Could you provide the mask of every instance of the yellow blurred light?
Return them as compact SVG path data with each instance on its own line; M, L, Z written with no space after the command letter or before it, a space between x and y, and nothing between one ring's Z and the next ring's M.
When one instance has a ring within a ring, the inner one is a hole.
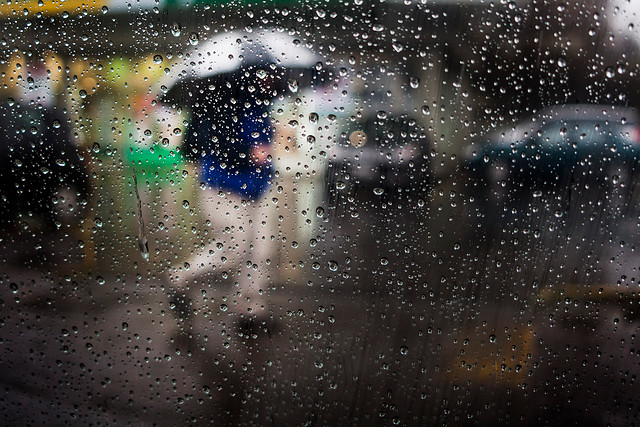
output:
M107 4L105 0L18 0L10 3L4 2L0 3L0 16L31 16L39 13L45 15L57 15L65 12L71 14L77 14L84 10L90 12L94 12L100 9Z
M353 131L349 136L349 140L351 144L355 147L361 147L365 145L367 141L367 136L363 131L357 130L359 131Z

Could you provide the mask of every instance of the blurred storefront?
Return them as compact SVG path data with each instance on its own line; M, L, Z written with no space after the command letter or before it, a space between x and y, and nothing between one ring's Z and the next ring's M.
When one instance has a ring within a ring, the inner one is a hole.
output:
M74 0L31 0L0 4L0 16L6 29L1 49L3 61L2 85L9 94L30 77L29 63L41 63L47 71L46 82L56 105L67 112L75 144L87 152L95 185L94 207L83 228L94 235L96 255L116 242L129 241L132 249L123 259L136 254L136 204L134 174L152 235L158 235L158 247L176 242L174 233L188 236L196 220L192 192L199 183L196 172L181 159L178 148L189 112L167 112L157 104L160 82L187 50L211 35L231 28L274 27L293 32L326 57L326 67L344 68L350 87L318 88L316 92L290 93L274 108L274 118L278 121L277 186L288 207L279 211L288 230L282 229L282 259L295 260L294 254L320 235L322 219L315 212L322 205L325 160L322 155L337 130L327 122L329 115L349 117L353 112L328 111L326 105L334 106L343 91L351 97L359 85L367 87L366 70L376 67L381 74L400 76L392 82L378 81L366 89L394 99L395 104L420 120L433 142L433 167L441 177L452 177L462 155L478 136L497 124L509 124L536 106L581 97L586 90L597 101L608 97L621 102L632 102L633 92L620 93L615 84L630 85L635 64L626 64L627 73L617 83L594 76L576 76L556 71L559 57L579 62L581 49L586 49L594 36L580 35L558 43L552 40L553 27L563 23L550 20L545 31L540 28L530 2L489 6L483 2L369 3L322 2L322 6L309 8L308 2L283 0L260 3L219 1L147 0L134 2ZM552 99L531 89L542 80L563 89L551 92L565 99ZM168 251L170 258L192 249L186 239ZM519 73L511 64L540 64L530 73ZM352 29L348 19L355 12L368 24ZM318 123L310 123L309 116L316 113ZM501 32L514 37L489 37ZM544 7L553 12L554 1ZM168 259L161 259L160 265L170 264ZM611 50L623 48L622 41Z

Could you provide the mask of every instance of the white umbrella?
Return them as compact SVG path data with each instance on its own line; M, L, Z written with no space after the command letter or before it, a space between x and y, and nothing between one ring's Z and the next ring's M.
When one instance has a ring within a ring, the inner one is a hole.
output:
M271 29L264 29L250 32L238 30L222 33L200 43L184 56L183 60L173 67L173 71L163 86L164 95L162 99L173 102L189 102L189 98L196 98L205 90L215 90L216 83L233 82L243 71L250 70L259 76L269 74L292 79L292 88L299 84L310 84L313 77L318 77L322 71L326 71L322 64L322 57L308 48L297 38L281 30Z

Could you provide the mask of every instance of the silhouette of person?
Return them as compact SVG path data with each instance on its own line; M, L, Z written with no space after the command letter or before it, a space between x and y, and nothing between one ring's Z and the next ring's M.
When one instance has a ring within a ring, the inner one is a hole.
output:
M174 308L180 317L188 322L194 311L190 299L192 292L216 285L200 280L204 273L215 270L232 273L237 291L230 300L230 308L236 310L238 326L258 322L265 323L269 318L266 299L267 269L274 239L267 200L264 196L270 187L272 176L271 152L273 129L269 113L272 95L270 79L260 79L247 72L238 81L234 90L202 103L191 111L191 117L183 145L186 157L196 161L199 167L201 182L198 204L210 226L206 235L209 240L201 250L188 258L183 265L173 268L170 274L170 285L173 289Z

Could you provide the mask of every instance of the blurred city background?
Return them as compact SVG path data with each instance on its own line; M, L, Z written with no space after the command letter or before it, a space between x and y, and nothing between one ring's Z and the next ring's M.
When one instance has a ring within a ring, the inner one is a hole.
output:
M405 425L512 424L631 425L639 422L640 404L635 389L640 366L636 337L640 306L638 275L640 122L635 107L640 106L638 5L623 1L462 0L392 1L345 0L203 1L28 0L0 2L0 81L2 85L2 215L0 290L0 418L5 425L61 424L174 425L197 423L276 425L394 424ZM309 85L290 84L273 99L270 111L274 126L273 184L268 194L276 250L269 262L267 294L273 327L237 334L231 302L238 291L226 270L212 272L191 303L195 314L190 333L182 332L167 295L169 270L209 242L208 227L196 196L202 181L198 168L183 155L182 143L191 119L189 107L161 102L177 76L199 59L192 53L217 34L241 29L249 34L263 29L288 34L323 58L315 67L327 76ZM148 242L148 253L140 250L141 229Z

